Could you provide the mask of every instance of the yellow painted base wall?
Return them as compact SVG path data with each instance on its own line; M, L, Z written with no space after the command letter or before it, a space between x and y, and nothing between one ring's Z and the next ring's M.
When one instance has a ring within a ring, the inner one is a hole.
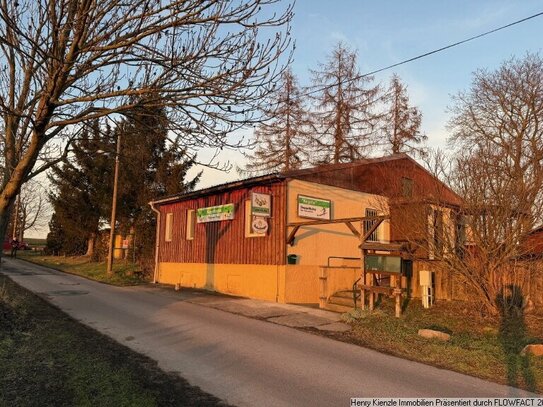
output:
M304 304L315 304L319 302L319 271L320 267L316 266L292 265L287 265L285 275L285 302L289 303Z
M325 289L323 294L328 298L336 292L342 290L351 290L354 283L361 275L361 271L360 268L350 268L328 267L321 268L323 274L326 278L324 285Z
M160 263L159 267L158 282L168 284L179 284L183 287L200 288L235 295L271 301L281 301L284 297L284 284L282 287L277 283L282 280L281 274L284 274L284 266L266 265L211 264L199 263Z
M265 265L251 264L247 265L227 264L181 263L160 263L157 278L158 283L175 285L179 284L183 287L206 289L223 293L282 303L301 303L314 304L319 302L319 266L281 265Z

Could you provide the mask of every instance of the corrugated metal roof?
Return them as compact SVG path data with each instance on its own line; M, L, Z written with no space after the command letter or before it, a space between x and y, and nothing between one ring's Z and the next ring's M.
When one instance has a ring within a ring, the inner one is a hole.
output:
M348 163L340 163L326 164L314 167L269 174L265 175L252 177L236 181L221 184L185 193L177 194L164 197L150 202L152 204L162 204L192 198L192 197L212 194L218 192L222 192L240 187L244 187L267 182L277 182L284 179L301 177L301 176L313 173L319 173L367 165L406 159L418 166L420 168L427 172L418 162L405 153L400 153L387 156L363 159ZM457 196L449 187L442 183L448 189Z
M339 169L349 168L372 164L403 159L408 159L416 164L420 166L417 162L407 155L407 154L402 153L373 158L366 158L347 163L336 163L319 165L319 166L285 172L281 173L287 177L297 178L295 177L310 173L314 173L332 171Z
M197 196L209 195L218 192L223 192L232 189L270 182L277 182L285 178L282 174L276 173L263 175L230 182L221 184L185 193L176 194L157 199L150 202L150 204L162 204L191 198Z

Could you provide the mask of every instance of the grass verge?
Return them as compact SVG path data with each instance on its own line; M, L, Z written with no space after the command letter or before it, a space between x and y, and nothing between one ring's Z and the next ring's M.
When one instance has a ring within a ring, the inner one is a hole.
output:
M359 318L351 322L353 330L337 336L338 339L371 348L389 354L482 378L496 382L526 389L538 393L543 393L543 357L521 356L520 351L529 343L543 343L543 316L518 316L498 320L483 318L466 303L456 302L441 302L429 309L424 309L419 302L412 301L401 318L394 318L393 302L385 302L372 313L366 312L357 312ZM428 340L418 336L418 330L427 328L451 334L451 341Z
M17 285L4 276L0 275L0 363L2 373L0 377L0 406L210 406L225 405L217 399L173 374L167 374L159 369L154 361L123 346L96 331L77 322L45 301Z
M47 256L31 251L22 251L17 254L18 258L40 265L48 267L65 272L82 276L91 279L109 284L121 286L134 285L149 282L142 274L138 265L131 263L126 263L121 260L113 263L113 274L109 277L106 272L106 262L91 262L89 258L84 256L62 257L64 256Z

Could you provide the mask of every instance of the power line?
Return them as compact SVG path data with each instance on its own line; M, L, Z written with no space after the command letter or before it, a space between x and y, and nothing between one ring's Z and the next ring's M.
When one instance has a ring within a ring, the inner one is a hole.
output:
M370 76L413 61L429 56L474 40L513 26L527 21L543 15L543 11L538 13L521 19L488 31L468 38L445 46L408 59L402 61L364 74L358 75L353 78L346 79L335 84L325 86L311 90L301 94L300 96L306 96L337 86L341 83L347 83Z

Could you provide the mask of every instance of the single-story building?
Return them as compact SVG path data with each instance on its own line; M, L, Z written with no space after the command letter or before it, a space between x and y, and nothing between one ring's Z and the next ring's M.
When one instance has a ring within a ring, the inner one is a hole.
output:
M436 208L435 201L439 193L440 203L445 195L450 208L458 204L460 198L404 153L387 157L361 160L353 163L330 165L256 177L155 200L150 204L158 216L154 281L185 287L203 288L220 292L285 303L318 303L322 295L322 268L327 267L335 279L334 287L338 289L351 287L360 274L360 235L371 229L374 221L365 218L387 217L369 237L369 241L384 244L405 240L405 229L398 224L404 220L400 215L408 212L427 220L427 208Z

